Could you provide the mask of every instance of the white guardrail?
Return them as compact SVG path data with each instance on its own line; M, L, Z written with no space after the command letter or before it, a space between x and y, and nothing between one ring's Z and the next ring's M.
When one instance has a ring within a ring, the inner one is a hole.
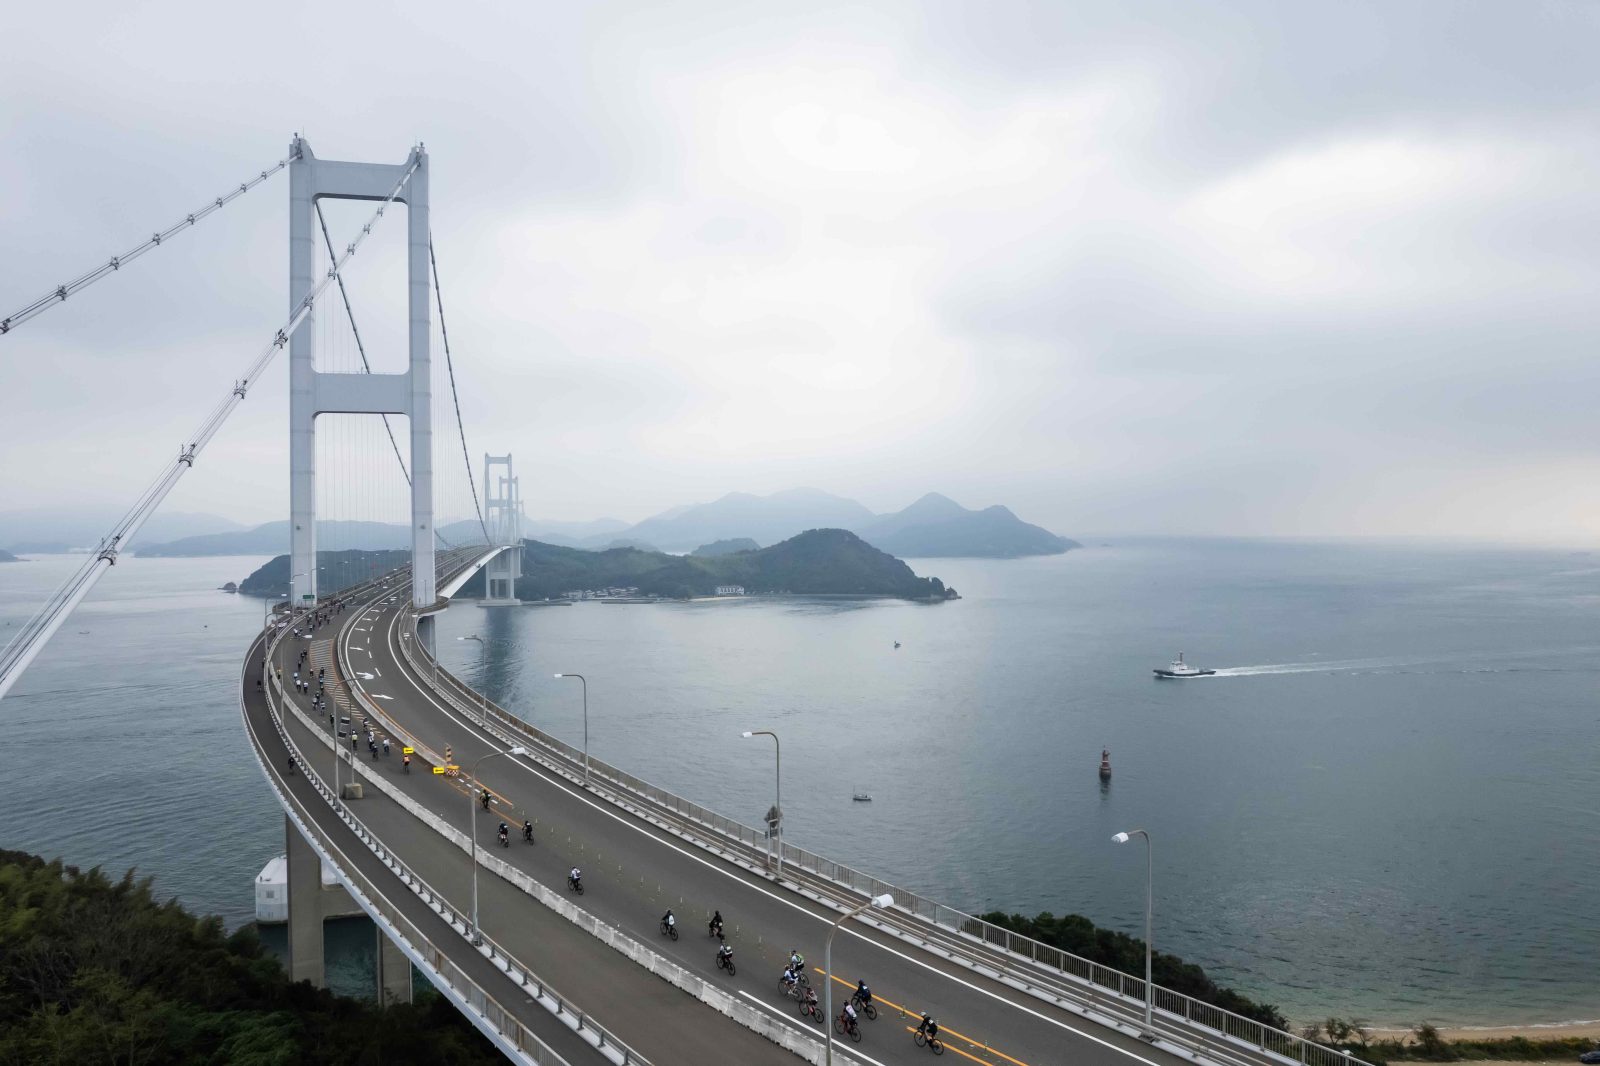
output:
M397 908L382 906L388 901L353 864L338 862L281 791L262 758L263 771L289 817L367 913L448 998L501 1047L538 1066L569 1066L568 1061L553 1049L461 968ZM286 730L274 691L281 700L286 694L275 672L271 672L265 693L271 722L302 773L332 811L399 880L458 932L470 950L480 950L534 999L619 1066L650 1066L650 1060L624 1043L554 991L549 984L486 936L481 949L471 943L470 921L369 831L312 768ZM283 703L304 719L305 715L291 700L283 699ZM273 639L274 647L292 627L285 627ZM241 694L241 714L247 714Z
M892 893L898 910L953 935L934 941L904 928L886 928L1028 993L1127 1031L1140 1031L1146 994L1144 980L1017 933L785 842L783 862L863 897ZM1371 1066L1361 1059L1155 984L1153 1011L1158 1038L1180 1052L1211 1061L1234 1060L1253 1053L1308 1066ZM504 710L464 683L434 659L415 633L415 615L408 611L400 642L402 654L419 677L434 677L441 695L486 729L512 742L499 731L506 728L564 761L563 775L581 777L583 752ZM747 857L763 858L768 848L766 831L740 823L590 756L588 762L591 780L654 805L739 847ZM722 854L716 841L697 840Z

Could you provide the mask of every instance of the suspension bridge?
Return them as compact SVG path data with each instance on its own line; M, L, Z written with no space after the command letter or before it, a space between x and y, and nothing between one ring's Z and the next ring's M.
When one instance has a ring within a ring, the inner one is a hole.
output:
M288 171L290 287L287 316L111 529L0 654L1 698L211 444L281 350L288 350L290 519L286 592L241 660L237 685L241 722L286 825L291 975L323 982L322 917L353 900L380 929L378 985L385 1000L408 1000L415 968L511 1060L529 1063L856 1063L880 1066L919 1061L931 1051L990 1066L1204 1062L1230 1066L1348 1066L1351 1057L1010 932L669 793L532 726L459 679L436 660L432 619L481 570L488 603L514 603L521 562L521 489L510 455L485 455L480 485L467 442L429 218L429 156L419 144L397 165L324 160L298 135L286 156L135 247L43 292L0 321L0 346L21 344L26 324L119 273L281 172ZM405 370L375 371L345 279L360 250L397 204L405 206ZM341 588L322 587L342 522L404 518L408 562ZM823 1007L813 1018L777 982L796 948ZM855 1033L830 1023L862 977L876 996ZM374 205L341 246L330 229L325 201ZM708 919L720 911L737 971L718 967ZM936 1046L914 1039L924 1013L941 1023ZM337 904L321 884L324 865L342 886ZM669 907L680 921L670 940L658 922ZM388 757L363 742L368 734L393 743ZM450 510L469 516L439 529L435 515ZM498 840L498 823L531 830ZM583 869L582 895L568 881L572 867ZM455 425L436 434L436 407Z

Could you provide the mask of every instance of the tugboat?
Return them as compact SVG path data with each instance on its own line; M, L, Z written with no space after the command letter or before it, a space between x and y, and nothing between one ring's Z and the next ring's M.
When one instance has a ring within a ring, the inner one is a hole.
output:
M1101 780L1105 781L1110 779L1112 775L1112 771L1108 749L1103 749L1098 773Z
M1178 657L1165 668L1155 668L1153 672L1157 678L1170 679L1181 679L1215 675L1216 671L1212 669L1197 668L1185 662L1181 650Z

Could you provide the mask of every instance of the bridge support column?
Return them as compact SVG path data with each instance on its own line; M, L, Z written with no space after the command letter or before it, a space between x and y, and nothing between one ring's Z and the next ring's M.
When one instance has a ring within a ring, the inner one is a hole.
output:
M377 993L379 1004L386 1007L394 1004L412 1002L412 968L409 960L400 949L384 933L381 928L375 927L377 942L376 966Z
M287 859L289 976L292 981L307 980L317 987L325 987L323 928L323 906L319 856L285 815L285 848Z
M522 576L520 523L521 509L519 482L513 472L511 455L495 456L486 454L484 472L484 517L492 544L511 546L511 549L497 555L484 565L485 593L484 606L514 605L518 603L515 587L516 580ZM497 467L504 467L504 473L496 477Z
M327 413L404 415L408 418L410 445L412 582L414 607L427 608L435 604L435 540L433 502L430 324L428 157L419 145L402 165L369 164L318 159L304 139L296 136L290 168L290 308L294 313L315 287L318 223L315 212L318 199L385 200L400 182L396 202L407 207L409 364L405 374L322 373L315 368L315 312L308 314L289 338L291 511L290 597L297 606L314 602L320 592L317 586L315 460L315 419Z

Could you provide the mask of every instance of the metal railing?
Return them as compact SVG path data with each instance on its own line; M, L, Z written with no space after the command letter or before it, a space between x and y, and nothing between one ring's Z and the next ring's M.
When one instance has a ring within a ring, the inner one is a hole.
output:
M1081 1008L1125 1025L1142 1021L1145 980L1015 932L784 841L782 846L784 862L865 897L891 893L898 909L952 935L938 945L924 944L970 955L978 948L990 949L971 964L1065 1005L1071 999ZM1153 988L1154 1020L1161 1037L1217 1055L1253 1051L1312 1066L1369 1066L1362 1059L1156 984ZM567 762L581 776L584 752L497 706L440 665L415 634L415 616L409 614L400 640L402 654L420 677L434 676L441 693L465 713L483 716ZM709 830L758 859L764 855L768 839L765 830L745 825L590 756L588 762L591 778L675 814L678 818ZM1034 972L1016 964L1033 964Z
M381 894L353 864L336 864L342 875L359 883L359 891L458 994L496 1030L539 1066L569 1066L566 1060L450 959L446 953L397 908L387 909L380 906ZM334 794L289 736L273 693L281 700L288 697L274 671L264 691L268 705L268 717L301 772L334 814L350 828L374 856L384 863L412 892L429 905L470 945L472 932L468 916L449 904L448 900L387 847ZM576 1032L589 1034L597 1048L611 1053L627 1066L650 1066L649 1060L586 1015L495 941L479 934L489 958L536 1000L557 1016L566 1015ZM280 631L273 645L283 638Z

